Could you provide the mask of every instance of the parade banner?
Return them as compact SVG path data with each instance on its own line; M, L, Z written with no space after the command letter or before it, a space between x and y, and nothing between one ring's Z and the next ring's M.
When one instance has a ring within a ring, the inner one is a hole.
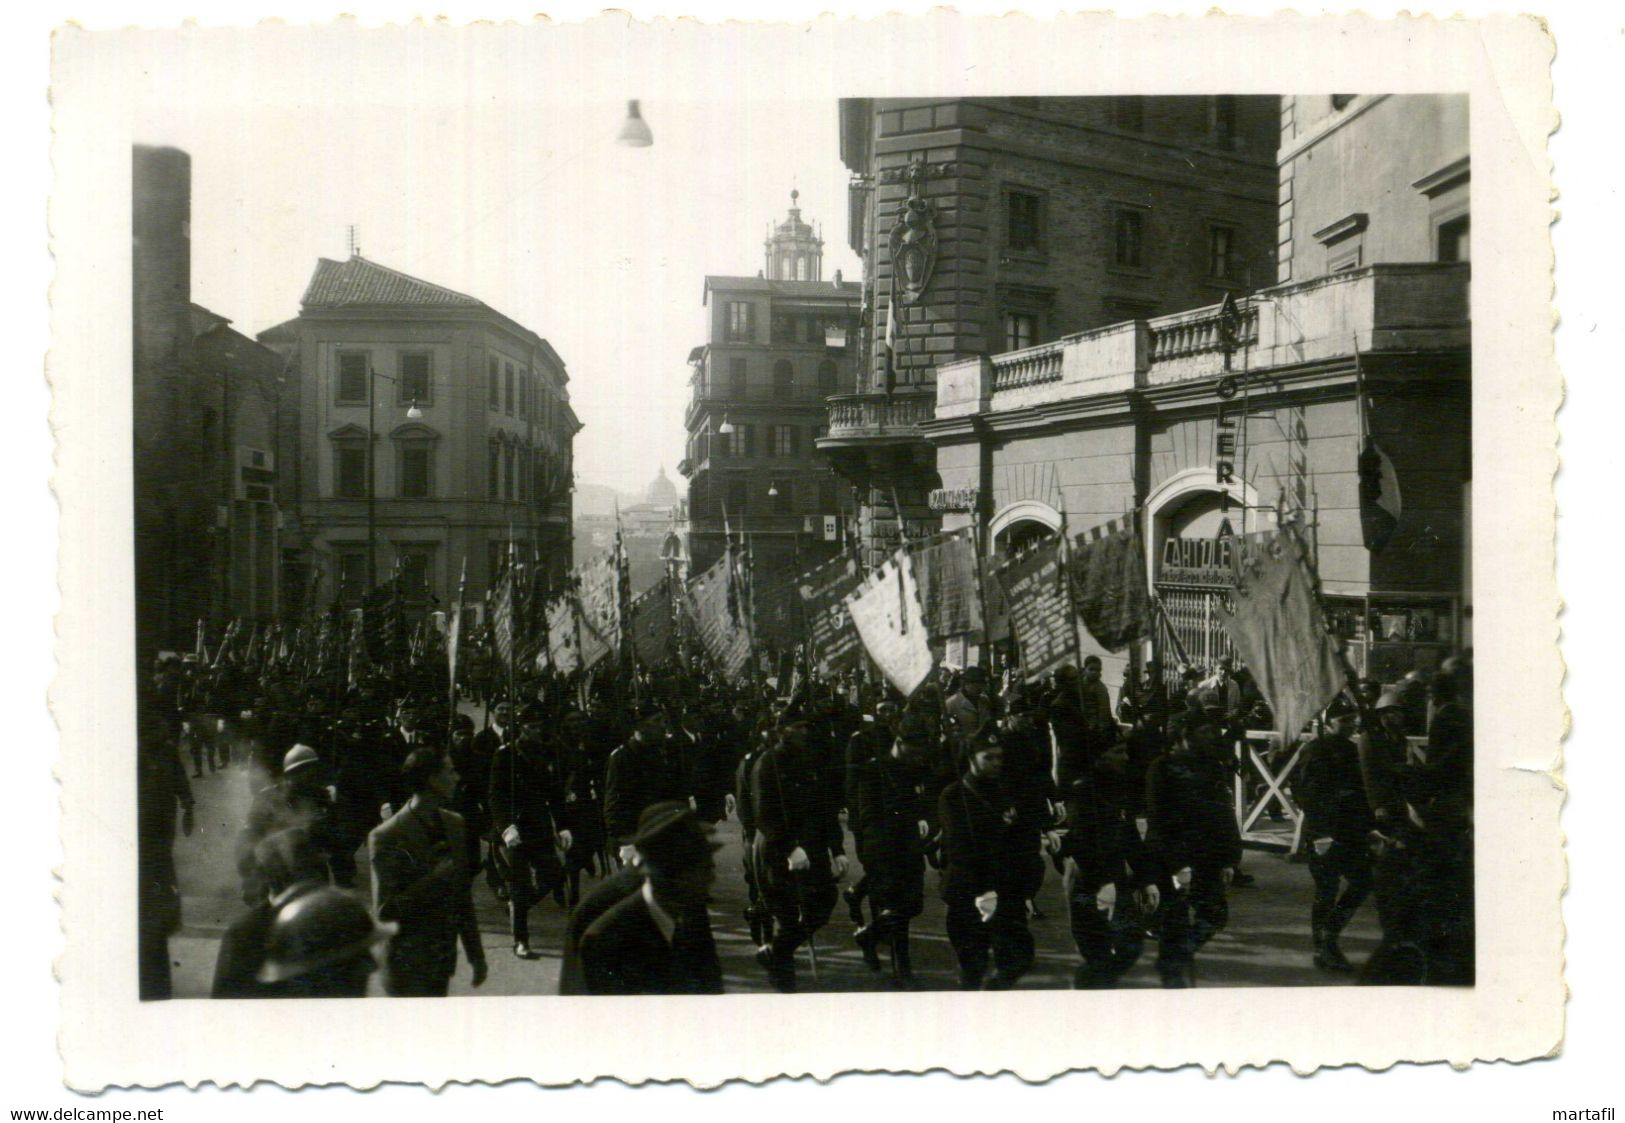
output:
M538 660L539 668L549 664L561 674L568 674L581 668L581 655L577 640L578 633L574 598L566 594L553 599L546 607L546 643L544 651Z
M638 661L649 667L662 667L674 660L675 632L671 609L670 578L665 576L631 603L631 630L633 650Z
M865 649L889 681L906 696L911 696L929 676L934 663L920 606L919 594L908 549L903 549L870 575L845 603Z
M1288 745L1343 688L1346 676L1340 661L1336 640L1329 634L1316 593L1317 583L1301 540L1291 528L1246 537L1237 552L1236 583L1231 598L1233 609L1221 600L1215 608L1220 620L1274 713L1276 731Z
M615 553L608 553L590 562L579 571L579 599L582 628L582 653L585 665L590 668L603 656L618 651L622 642L619 569Z
M457 696L457 679L460 639L467 578L467 560L465 555L462 564L455 605L446 626L445 635L448 670L448 680L451 702L454 712Z
M760 651L792 651L799 648L804 638L799 582L796 576L789 574L773 574L764 579L762 574L754 572L751 584L751 619L754 626L756 645Z
M737 683L747 680L750 652L750 637L745 627L735 621L735 614L729 610L730 560L725 554L706 572L688 582L686 599L700 645L722 675L730 681Z
M364 626L364 613L362 609L353 609L351 613L347 667L348 686L354 687L360 684L368 667Z
M513 569L511 565L500 578L492 599L491 614L491 636L497 654L504 668L511 668L514 652L514 610Z
M1061 666L1078 661L1078 638L1060 567L1060 542L1051 540L999 566L995 574L1003 589L1008 606L1009 627L1018 647L1022 674L1028 682L1051 674Z
M820 676L831 677L857 665L863 645L844 602L861 586L861 578L851 557L840 556L804 575L798 586L815 666Z
M1069 565L1073 602L1077 615L1091 636L1108 651L1115 652L1147 637L1152 612L1147 584L1145 563L1133 518L1113 520L1074 537Z
M984 627L981 599L978 589L977 566L974 542L968 529L939 536L912 548L911 555L919 590L921 609L928 636L933 640L982 632Z

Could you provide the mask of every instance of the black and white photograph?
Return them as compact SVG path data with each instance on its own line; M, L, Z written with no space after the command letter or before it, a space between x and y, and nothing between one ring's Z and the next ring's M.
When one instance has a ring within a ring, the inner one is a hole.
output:
M65 741L92 744L97 793L117 792L134 832L94 861L125 917L97 933L96 969L128 975L117 1008L137 1026L278 1025L278 1068L243 1058L230 1077L284 1080L339 1026L501 1035L499 1010L534 1010L558 1036L595 1018L690 1019L716 1059L701 1079L822 1070L731 1058L715 1026L776 1011L817 1024L835 1068L862 1068L866 1033L978 1011L1105 1023L1127 1009L1156 1045L1077 1055L1053 1037L1031 1056L1034 1074L1166 1058L1346 1063L1389 1055L1370 1036L1409 1018L1424 1060L1527 1059L1562 1039L1561 845L1547 763L1563 733L1551 565L1553 436L1518 416L1556 407L1541 308L1543 187L1506 173L1506 147L1547 128L1539 86L1493 97L1452 29L1432 27L1446 65L1307 93L1304 70L1088 77L1047 58L1024 79L989 28L942 14L903 35L923 56L880 81L830 64L881 33L826 23L801 43L768 27L337 25L58 33L52 76L62 134L116 118L87 164L59 168L71 209L91 178L130 248L85 427L57 433L97 484L63 475L65 624L106 630L55 699ZM378 1039L342 1080L624 1075L607 1054L569 1070L403 1069ZM1485 24L1491 56L1544 66L1534 23ZM79 853L103 828L79 819L64 837L70 962ZM1217 29L1134 48L1169 61L1240 40ZM949 76L948 44L1004 63L996 81ZM153 1080L151 1062L83 1070L88 1084ZM651 1053L643 1077L691 1078L685 1061ZM1228 1018L1270 1020L1272 1036L1231 1042ZM964 1069L921 1048L881 1067ZM1353 1036L1300 1041L1311 1010ZM180 1053L169 1079L219 1078Z

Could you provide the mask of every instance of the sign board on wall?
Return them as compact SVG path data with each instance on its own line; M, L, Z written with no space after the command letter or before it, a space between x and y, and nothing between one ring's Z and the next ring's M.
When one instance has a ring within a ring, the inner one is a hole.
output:
M979 498L979 488L974 486L967 487L933 489L928 496L928 506L933 512L972 512L977 509Z

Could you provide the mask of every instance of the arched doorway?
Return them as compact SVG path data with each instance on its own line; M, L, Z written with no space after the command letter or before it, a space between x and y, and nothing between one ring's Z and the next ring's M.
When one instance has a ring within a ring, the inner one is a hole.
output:
M1210 671L1221 657L1235 653L1217 612L1232 587L1232 558L1236 537L1276 525L1274 511L1259 508L1255 490L1235 484L1220 486L1212 468L1197 468L1172 477L1150 495L1147 500L1146 551L1149 585L1160 603L1156 644L1167 678L1177 677L1181 663Z
M1057 533L1061 524L1061 516L1052 506L1036 501L1029 500L1010 504L995 514L989 525L988 552L993 558L1004 559L1012 557Z

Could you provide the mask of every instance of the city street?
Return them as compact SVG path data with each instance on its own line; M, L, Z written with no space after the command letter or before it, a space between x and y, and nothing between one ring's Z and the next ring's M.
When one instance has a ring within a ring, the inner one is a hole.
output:
M1320 972L1311 964L1308 931L1311 884L1307 868L1268 851L1248 851L1243 866L1257 883L1230 892L1230 924L1197 958L1198 986L1304 986L1345 984L1351 977ZM248 777L236 767L192 781L197 803L197 830L191 838L176 837L176 857L183 897L183 928L171 943L176 998L207 997L222 929L242 907L231 846L249 805ZM470 986L466 963L460 963L451 994L556 994L566 912L550 898L537 905L531 913L532 946L541 958L523 962L512 954L505 908L480 877L474 885L475 903L491 972L488 982L477 992ZM713 891L712 920L729 993L772 990L752 957L755 950L742 914L745 901L738 822L730 819L718 825L717 879ZM863 964L842 902L828 926L817 935L817 980L804 950L798 960L801 991L839 992L890 989L889 975L873 975ZM1032 922L1038 961L1020 985L1023 989L1069 988L1078 958L1069 936L1060 879L1051 868L1036 902L1042 916ZM926 912L913 925L914 959L918 989L949 989L955 985L956 968L944 931L944 906L936 894L936 873L928 870ZM1343 936L1343 949L1357 965L1376 947L1378 932L1373 905L1367 902ZM1148 940L1142 960L1123 980L1124 987L1156 987L1155 943ZM358 857L366 892L364 851ZM584 879L584 892L597 883Z

